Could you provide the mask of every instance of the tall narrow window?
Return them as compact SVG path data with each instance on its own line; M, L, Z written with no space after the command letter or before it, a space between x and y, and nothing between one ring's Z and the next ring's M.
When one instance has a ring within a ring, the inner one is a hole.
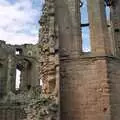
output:
M110 43L109 47L111 48L111 51L114 56L115 52L115 44L114 37L113 26L111 20L111 6L109 6L109 5L105 3L105 9L106 21L106 25L107 23L109 37Z
M105 10L106 16L108 27L110 26L110 7L109 6L105 6Z
M87 0L81 0L81 1L83 4L81 8L80 7L81 15L81 22L82 36L82 48L83 52L90 52L91 51L90 38L90 30L89 26L88 13L87 4Z
M19 90L20 86L20 81L21 71L18 69L16 69L16 81L15 86L16 90Z

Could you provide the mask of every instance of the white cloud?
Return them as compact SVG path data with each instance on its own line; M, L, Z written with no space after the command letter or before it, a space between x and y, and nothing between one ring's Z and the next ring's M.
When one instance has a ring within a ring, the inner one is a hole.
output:
M0 0L0 38L1 40L5 40L8 43L15 44L32 43L36 43L38 40L38 31L39 27L38 22L40 15L40 9L43 3L43 0L36 0L40 2L40 4L39 8L34 6L33 8L33 0L15 0L17 1L13 4L10 3L10 0Z

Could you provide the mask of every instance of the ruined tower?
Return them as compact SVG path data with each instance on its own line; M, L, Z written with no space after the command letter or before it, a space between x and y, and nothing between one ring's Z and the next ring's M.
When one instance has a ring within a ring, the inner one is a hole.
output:
M91 52L87 54L82 51L82 43L81 30L80 25L81 27L80 18L80 0L56 0L56 20L58 25L59 31L59 35L60 67L60 120L120 120L120 96L119 98L120 92L119 88L120 78L120 73L119 66L120 68L119 49L119 37L120 33L119 28L120 19L119 8L119 1L113 0L111 3L111 0L87 0L88 11L89 17L90 32L91 44ZM111 12L110 27L112 33L109 34L108 28L105 11L105 7L107 4L110 8Z

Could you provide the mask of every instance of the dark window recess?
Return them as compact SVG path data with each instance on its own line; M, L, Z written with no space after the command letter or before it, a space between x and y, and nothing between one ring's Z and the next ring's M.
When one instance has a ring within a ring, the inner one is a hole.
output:
M31 89L31 85L27 85L27 89L30 90Z
M113 1L115 0L105 0L105 3L107 6L111 6L115 3Z
M119 28L115 28L114 31L116 32L120 32L120 29Z
M22 51L23 52L21 48L16 48L16 53L14 54L18 55L22 55Z

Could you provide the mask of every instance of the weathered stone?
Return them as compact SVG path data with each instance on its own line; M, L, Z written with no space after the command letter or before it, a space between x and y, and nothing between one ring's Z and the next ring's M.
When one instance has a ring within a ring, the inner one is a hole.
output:
M85 53L82 49L82 34L81 27L87 25L80 25L81 14L80 7L84 7L84 2L79 0L45 0L45 3L43 7L43 12L39 22L40 22L41 27L39 31L39 42L35 45L26 45L18 46L6 45L4 41L0 41L0 110L0 120L71 120L120 120L120 80L120 69L119 71L120 63L120 55L119 53L120 49L119 32L120 26L119 22L120 18L119 10L120 6L119 1L113 0L86 0L87 2L89 21L90 30L91 46L91 53ZM15 90L15 74L16 64L17 68L21 70L21 82L19 90ZM105 14L105 7L106 5L110 7L111 17L109 21L110 24L108 29L107 21ZM19 55L14 54L16 49L19 53Z

